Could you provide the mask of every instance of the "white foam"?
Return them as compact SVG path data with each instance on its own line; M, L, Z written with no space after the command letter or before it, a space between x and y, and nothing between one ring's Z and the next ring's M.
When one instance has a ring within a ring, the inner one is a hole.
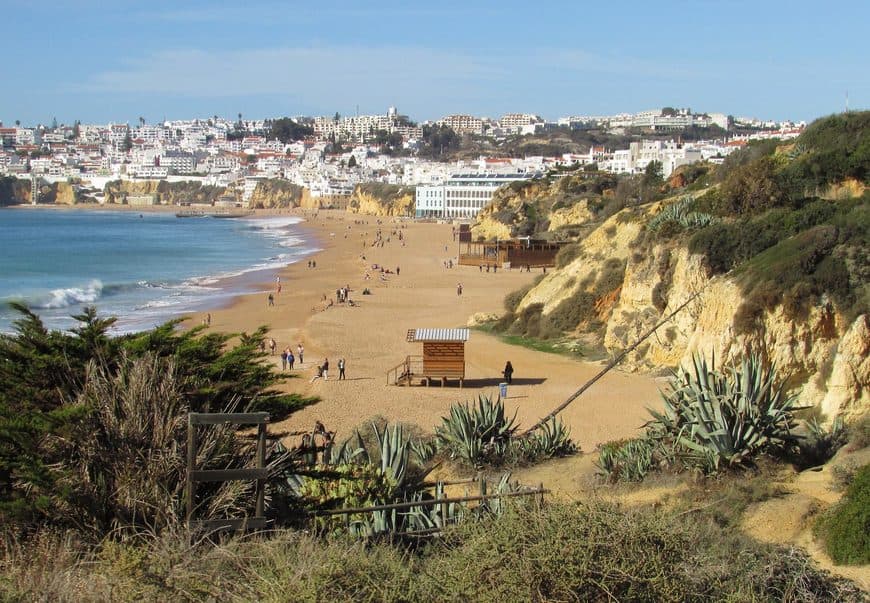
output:
M74 287L52 290L49 294L47 298L33 305L40 309L53 309L69 307L74 305L93 302L99 299L102 295L103 285L99 279L93 279L87 285L80 287Z
M265 218L247 219L246 222L257 228L265 230L282 229L302 222L302 219L298 217L273 217L269 218Z

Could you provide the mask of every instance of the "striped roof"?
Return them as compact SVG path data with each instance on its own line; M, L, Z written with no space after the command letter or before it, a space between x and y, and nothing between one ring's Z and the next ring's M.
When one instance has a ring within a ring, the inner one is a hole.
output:
M407 342L464 342L468 340L469 334L469 328L440 329L436 328L421 328L419 329L409 329L407 335Z

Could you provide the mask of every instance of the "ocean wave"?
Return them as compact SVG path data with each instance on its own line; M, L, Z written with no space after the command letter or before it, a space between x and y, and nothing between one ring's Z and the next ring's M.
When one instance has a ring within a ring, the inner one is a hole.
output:
M255 229L262 230L267 230L284 229L288 227L302 222L302 219L297 217L275 217L271 218L266 218L248 219L244 221Z
M102 282L98 279L94 279L84 286L58 289L50 291L48 295L40 299L34 301L31 306L38 309L54 309L68 307L79 304L95 302L102 296L104 288Z

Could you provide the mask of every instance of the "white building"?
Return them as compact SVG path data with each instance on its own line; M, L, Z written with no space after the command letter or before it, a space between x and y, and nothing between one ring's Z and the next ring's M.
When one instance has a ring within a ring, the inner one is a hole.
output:
M469 115L461 114L447 115L437 122L438 125L448 126L458 134L463 134L467 133L476 135L480 135L484 133L484 123L483 119Z
M531 175L516 173L506 173L502 174L453 174L443 185L418 186L415 195L416 217L455 218L473 219L482 208L489 204L495 191L502 186L509 183L529 179Z

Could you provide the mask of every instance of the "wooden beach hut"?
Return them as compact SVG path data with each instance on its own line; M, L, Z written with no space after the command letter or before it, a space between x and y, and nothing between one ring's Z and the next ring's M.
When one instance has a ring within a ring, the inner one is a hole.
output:
M493 264L501 268L524 268L555 267L555 258L558 252L565 244L564 242L555 242L536 240L526 237L516 239L474 242L460 238L460 248L457 262L461 265L480 266Z
M428 386L434 380L440 380L442 386L446 385L448 379L456 379L462 388L465 377L464 347L469 335L469 328L442 329L432 328L408 329L406 341L413 343L422 343L422 355L410 355L401 363L388 372L388 384L407 385L418 383Z

